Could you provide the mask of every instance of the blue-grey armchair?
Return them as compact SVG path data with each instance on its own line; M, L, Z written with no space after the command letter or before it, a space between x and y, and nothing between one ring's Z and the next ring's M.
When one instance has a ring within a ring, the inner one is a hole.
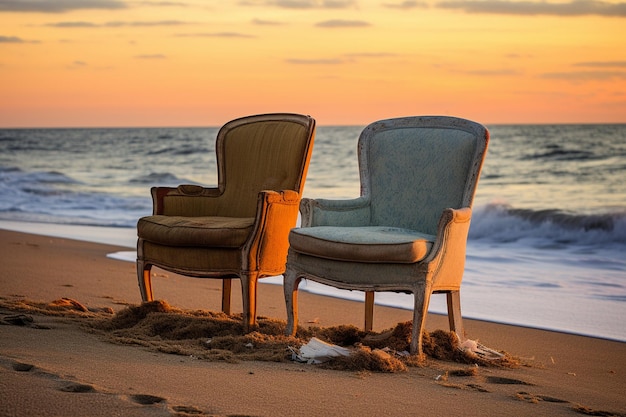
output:
M460 288L465 265L466 243L470 224L472 203L488 145L489 133L482 125L464 119L440 116L426 116L389 119L375 122L365 128L359 137L358 156L362 196L349 200L301 199L302 227L290 230L288 258L283 282L287 311L287 334L295 334L297 327L297 294L299 281L303 278L339 288L366 291L365 329L371 331L375 290L413 293L414 297L413 331L410 346L411 353L422 354L422 335L431 293L447 293L449 328L463 340L464 336L460 306Z

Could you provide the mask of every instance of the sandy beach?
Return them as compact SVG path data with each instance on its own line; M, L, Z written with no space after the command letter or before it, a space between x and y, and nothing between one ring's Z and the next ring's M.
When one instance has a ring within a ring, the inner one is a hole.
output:
M225 356L222 360L185 353L185 346L172 353L131 342L123 343L119 331L115 339L103 331L95 331L90 324L141 305L133 263L107 258L107 254L129 248L0 230L0 416L189 416L196 415L229 416L412 416L566 416L581 415L626 416L626 343L465 319L467 337L519 360L518 366L488 366L427 358L423 364L392 373L357 370L334 370L287 360L278 361L247 360L239 356ZM155 269L154 298L166 300L172 308L188 311L200 310L219 312L221 281L186 278ZM300 323L325 327L347 324L361 326L364 306L360 303L304 293L300 293ZM281 286L259 285L258 314L273 320L286 320ZM375 306L374 330L380 332L410 319L410 311ZM57 309L55 314L32 306L51 306L63 299L74 300L80 308ZM430 314L426 330L446 329L446 317ZM242 311L238 285L233 286L233 312Z

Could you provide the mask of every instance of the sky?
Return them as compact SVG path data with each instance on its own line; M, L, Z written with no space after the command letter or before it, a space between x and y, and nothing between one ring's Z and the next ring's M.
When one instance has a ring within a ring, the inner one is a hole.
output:
M144 0L0 0L0 127L96 127L219 126L232 119L251 114L278 112L304 113L313 116L319 125L365 125L379 119L415 115L446 115L467 118L484 124L585 123L626 123L626 2L615 0L275 0Z

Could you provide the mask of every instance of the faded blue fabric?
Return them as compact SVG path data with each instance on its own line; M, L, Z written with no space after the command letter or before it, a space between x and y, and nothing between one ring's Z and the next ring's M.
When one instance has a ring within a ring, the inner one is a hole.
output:
M413 230L384 226L354 227L337 227L321 226L323 227L303 228L294 229L293 232L323 240L345 243L360 244L373 244L377 245L386 244L394 244L409 243L418 240L424 240L433 242L436 236L417 232Z
M463 191L466 184L469 167L475 156L475 147L476 141L473 135L467 132L452 129L414 128L405 128L381 131L370 137L366 145L367 163L368 172L365 181L369 182L371 201L370 224L392 226L415 230L430 234L436 234L438 220L444 208L458 208L462 206Z
M413 263L421 260L429 253L436 236L421 233L407 229L385 226L349 227L319 226L293 229L290 235L290 244L293 250L310 255L328 259L343 260L351 262L386 262Z

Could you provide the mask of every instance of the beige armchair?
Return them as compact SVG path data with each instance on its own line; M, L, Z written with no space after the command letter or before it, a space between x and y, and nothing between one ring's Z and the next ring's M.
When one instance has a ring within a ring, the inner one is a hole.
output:
M297 293L299 281L303 278L339 288L366 291L365 330L372 330L374 295L376 291L411 292L414 296L413 330L410 345L411 353L422 354L422 335L431 293L447 293L449 326L463 341L464 337L460 307L460 289L464 268L467 237L470 223L472 202L488 144L489 134L484 127L471 121L450 117L408 117L378 121L366 127L360 135L358 146L361 197L350 200L303 199L301 205L302 227L293 229L289 235L290 246L284 280L284 288L287 310L287 334L295 334L297 327Z
M243 323L246 330L255 324L257 279L283 274L285 268L289 230L296 225L299 205L314 141L315 121L312 117L293 114L266 114L240 118L227 123L219 130L216 141L216 152L218 171L218 187L208 188L195 185L182 185L178 187L155 187L151 190L153 201L153 215L141 218L138 222L137 263L138 280L142 301L153 300L150 270L153 266L191 277L223 279L222 310L230 315L231 279L236 278L241 280L243 302Z

